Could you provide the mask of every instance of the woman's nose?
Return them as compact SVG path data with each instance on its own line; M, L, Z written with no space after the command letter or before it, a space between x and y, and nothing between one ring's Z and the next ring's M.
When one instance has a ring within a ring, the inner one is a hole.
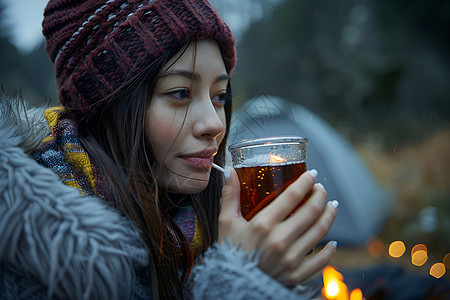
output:
M225 127L223 122L225 122L225 112L223 108L217 109L209 99L209 103L199 105L199 108L195 114L197 117L195 121L193 130L196 137L200 138L204 138L213 139L220 135L224 130ZM218 115L223 114L223 117Z

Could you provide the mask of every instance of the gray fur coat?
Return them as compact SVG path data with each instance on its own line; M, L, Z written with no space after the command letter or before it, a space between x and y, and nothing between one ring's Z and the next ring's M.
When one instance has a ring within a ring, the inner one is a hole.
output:
M29 155L49 132L43 116L43 108L37 109L25 108L20 101L1 98L0 103L0 299L150 299L152 295L149 287L139 281L135 272L149 264L147 252L135 226L115 210L98 198L82 196L79 191L61 183L57 175L36 163ZM202 262L194 268L192 298L200 299L299 299L298 295L290 291L260 271L257 266L257 258L251 258L231 245L224 243L213 247L207 251Z

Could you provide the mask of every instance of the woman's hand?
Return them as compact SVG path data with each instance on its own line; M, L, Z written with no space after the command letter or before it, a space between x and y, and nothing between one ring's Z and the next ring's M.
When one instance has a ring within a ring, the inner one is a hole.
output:
M338 201L333 201L324 206L327 196L325 188L320 184L314 184L318 172L314 170L305 172L273 201L250 220L246 221L241 214L240 203L240 189L238 177L234 169L230 168L230 177L226 179L222 194L222 206L219 218L219 243L224 239L229 239L234 244L249 252L256 250L262 252L259 263L259 267L270 276L287 286L294 285L303 281L324 267L330 260L336 252L336 243L332 242L328 243L321 251L314 255L306 257L310 251L328 232L336 216ZM306 202L290 216L289 215L305 197Z

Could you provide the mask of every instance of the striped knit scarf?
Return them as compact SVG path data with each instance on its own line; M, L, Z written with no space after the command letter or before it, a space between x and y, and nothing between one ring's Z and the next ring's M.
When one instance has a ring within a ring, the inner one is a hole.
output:
M46 167L51 169L58 174L64 184L79 189L83 195L95 196L101 198L106 201L109 205L117 208L118 204L113 201L105 192L104 179L90 159L89 156L83 147L78 136L78 127L75 121L71 118L63 106L56 106L46 110L44 114L52 133L44 139L41 144L41 150L34 154L34 158L37 162ZM204 237L193 207L189 206L178 210L174 218L175 221L190 242L196 255L201 252Z

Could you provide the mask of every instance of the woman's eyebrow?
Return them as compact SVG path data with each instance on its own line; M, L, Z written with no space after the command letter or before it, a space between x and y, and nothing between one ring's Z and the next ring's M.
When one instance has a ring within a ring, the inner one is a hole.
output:
M215 82L226 81L230 81L231 79L231 77L230 76L226 74L224 74L220 75L220 76L216 78Z
M162 74L160 78L168 77L173 76L181 76L186 78L191 79L194 81L200 81L201 79L201 75L187 70L179 69L174 69L166 71ZM216 78L214 82L218 82L228 80L226 81L230 80L230 76L226 74L222 74Z

